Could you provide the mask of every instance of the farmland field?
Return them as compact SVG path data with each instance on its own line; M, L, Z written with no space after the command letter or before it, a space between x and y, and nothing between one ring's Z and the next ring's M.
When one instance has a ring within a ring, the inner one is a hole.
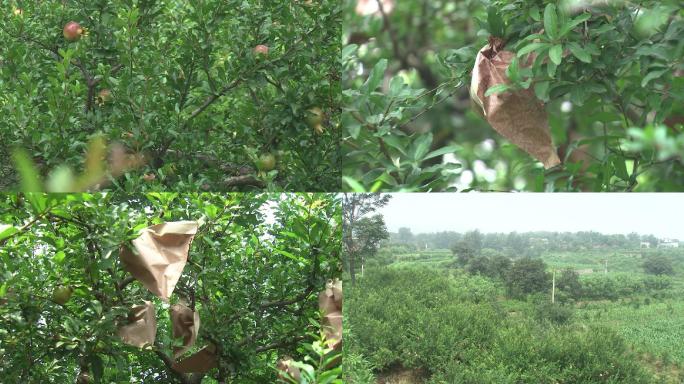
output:
M345 328L349 335L345 360L348 383L430 383L681 383L684 378L684 251L672 250L605 247L599 249L584 247L566 250L543 250L528 260L542 261L549 284L530 294L514 295L510 284L511 274L499 279L494 272L480 272L474 259L461 266L451 249L402 250L385 246L368 266L349 295L351 302ZM667 275L655 275L644 272L644 262L652 257L665 257L672 262L673 272ZM502 256L516 265L522 258L509 251L489 252L484 248L481 253ZM551 277L556 270L554 300L551 304Z

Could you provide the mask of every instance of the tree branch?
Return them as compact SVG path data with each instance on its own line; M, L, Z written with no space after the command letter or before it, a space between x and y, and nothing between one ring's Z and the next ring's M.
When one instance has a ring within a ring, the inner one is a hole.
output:
M116 287L118 291L120 291L124 289L125 287L131 283L136 280L133 276L129 276L120 281L121 282L117 282Z
M292 299L267 302L260 304L260 309L274 308L281 307L293 304L304 300L309 297L309 296L313 291L314 287L310 285L304 292L298 295Z
M188 376L177 371L172 368L174 363L173 359L164 353L160 349L160 345L156 344L154 350L155 354L160 358L166 367L168 371L172 373L176 377L184 384L195 384L189 380Z

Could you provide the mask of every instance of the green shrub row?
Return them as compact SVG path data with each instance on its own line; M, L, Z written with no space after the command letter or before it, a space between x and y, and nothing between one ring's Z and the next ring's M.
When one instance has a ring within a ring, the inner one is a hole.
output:
M345 328L347 339L354 347L355 358L361 358L365 363L345 367L345 375L355 375L360 365L367 371L371 366L378 372L399 366L411 369L420 369L428 373L431 384L446 383L648 383L653 381L620 337L609 329L574 325L557 325L553 317L565 315L536 306L540 320L548 319L553 321L536 321L525 313L506 310L497 299L504 290L489 279L453 271L438 271L422 268L371 268L350 292Z

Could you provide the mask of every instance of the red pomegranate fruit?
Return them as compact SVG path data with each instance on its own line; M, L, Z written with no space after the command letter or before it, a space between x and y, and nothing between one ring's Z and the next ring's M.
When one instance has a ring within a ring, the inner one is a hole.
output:
M63 31L64 38L69 41L73 42L79 40L83 34L83 29L77 22L71 21L65 25Z

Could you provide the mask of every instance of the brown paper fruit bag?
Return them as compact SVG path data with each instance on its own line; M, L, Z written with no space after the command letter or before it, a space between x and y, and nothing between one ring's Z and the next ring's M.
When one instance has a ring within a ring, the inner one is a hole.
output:
M139 237L132 241L135 251L123 245L120 251L120 257L127 270L149 290L167 302L180 277L187 260L190 243L197 231L198 223L194 221L180 221L160 224L143 229Z
M183 338L183 347L174 347L174 359L186 352L195 343L198 333L200 322L199 313L192 310L184 305L177 304L170 307L170 316L172 324L172 334L174 338Z
M342 343L343 322L342 319L342 282L338 279L330 280L326 283L326 289L319 294L319 309L323 315L321 325L329 346L337 350L341 349Z
M300 369L293 365L292 366L293 360L290 356L285 356L277 362L276 368L280 371L278 374L279 379L286 382L290 382L290 379L293 379L297 382L299 382L301 378L301 373Z
M217 351L213 345L209 345L187 358L173 364L172 368L176 371L182 373L203 373L209 371L209 370L218 366L215 353Z
M333 298L334 301L335 299L335 304L340 311L342 310L342 280L338 279L334 279L336 280L329 280L328 283L329 288L332 292Z
M144 301L144 305L134 305L129 313L128 324L118 328L118 334L121 338L123 342L141 348L147 345L153 345L155 340L157 328L155 308L151 301Z
M342 307L343 296L342 291L342 282L338 279L333 280L329 280L326 284L326 288L323 292L319 293L319 310L325 315L337 311L341 311Z
M471 97L483 113L485 118L496 131L517 146L543 163L547 169L560 164L560 160L552 143L547 117L543 104L536 98L532 90L527 89L497 93L484 97L486 91L493 86L509 83L506 74L507 67L516 56L513 52L502 50L502 43L500 39L494 38L478 52L472 74L470 93Z
M342 346L343 320L342 312L334 312L324 316L321 324L325 335L328 346L336 350L340 350Z
M322 291L324 292L319 293L319 309L322 313L324 315L338 311L340 311L336 304L333 297L326 294L326 291Z

